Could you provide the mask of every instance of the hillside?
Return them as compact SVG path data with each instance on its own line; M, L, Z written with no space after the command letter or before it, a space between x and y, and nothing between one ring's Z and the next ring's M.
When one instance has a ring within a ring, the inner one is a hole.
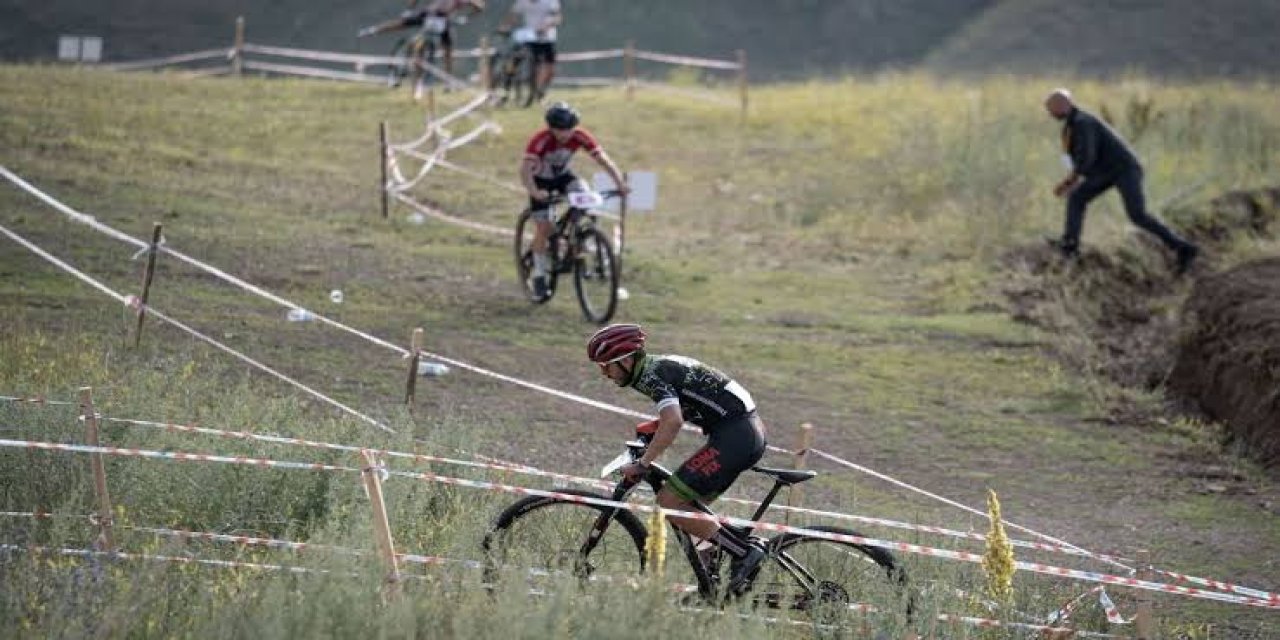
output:
M1268 0L1225 0L1208 5L1189 0L1112 3L1101 0L1062 3L1045 0L799 0L781 5L761 0L723 0L695 3L674 0L652 0L642 3L613 0L565 0L567 20L561 37L565 50L617 48L629 38L645 49L727 58L738 48L748 50L756 79L794 78L913 67L923 63L941 71L1109 74L1140 68L1161 75L1270 75L1279 68L1270 44L1280 24L1280 6ZM135 0L105 0L101 2L6 0L0 1L0 60L52 59L58 34L104 35L106 57L111 60L135 59L228 45L236 15L246 15L249 38L255 42L332 50L383 52L389 40L357 41L355 30L395 14L404 4L396 0L375 3L287 0L269 3L229 0L218 2ZM486 14L461 29L460 42L469 46L493 26L507 2L495 0Z
M1275 55L1275 39L1280 30L1280 2L1245 0L1135 0L1124 2L1097 0L1062 2L1051 0L1022 0L998 3L930 50L924 61L929 68L982 74L997 71L1032 73L1050 71L1063 74L1091 75L1135 71L1167 76L1274 76L1280 72L1280 56Z
M1160 388L1129 388L1099 374L1115 355L1074 323L1070 312L1096 303L1071 270L1047 263L1062 288L1031 291L1058 323L1030 324L1007 303L1007 280L1023 274L1003 258L1058 229L1056 126L1036 106L1047 80L942 81L930 74L760 87L744 123L733 108L641 90L631 102L616 90L563 91L622 168L659 173L659 209L628 218L624 283L631 294L617 317L649 326L653 351L693 355L724 369L754 394L774 445L796 448L802 422L814 424L817 449L979 508L990 489L998 492L1005 518L1095 551L1273 591L1280 566L1280 482L1220 443L1221 430L1170 410ZM378 209L377 123L387 120L396 142L422 131L422 109L400 92L340 83L248 77L237 79L12 65L0 67L0 163L64 203L136 237L162 221L169 246L392 344L406 345L414 327L425 328L427 350L511 377L644 413L653 403L602 378L581 352L590 331L567 291L535 308L517 291L508 238ZM462 563L414 568L407 599L381 602L375 561L165 539L125 525L280 538L373 551L369 509L356 475L111 458L105 474L121 514L120 544L131 551L361 572L352 580L112 562L107 572L81 571L101 564L10 553L0 556L0 628L26 628L32 636L582 638L812 638L814 617L784 630L757 620L679 610L669 591L688 577L675 569L636 588L600 589L566 577L546 598L531 598L519 564L496 599ZM637 420L457 366L446 376L421 379L412 413L403 404L406 362L396 352L319 322L289 322L283 308L164 254L149 301L154 308L397 430L389 435L153 317L139 349L129 346L132 312L6 237L0 240L0 394L74 401L78 387L92 386L106 416L474 459L480 454L581 477L597 477ZM1280 131L1276 88L1222 84L1124 85L1079 82L1079 100L1129 115L1155 109L1135 144L1146 160L1152 203L1199 183L1207 194L1275 182ZM0 511L50 510L65 518L42 524L10 517L0 522L0 543L83 548L91 538L92 481L83 455L0 448ZM392 478L386 488L398 549L464 561L482 558L479 540L514 496ZM121 292L137 292L142 263L132 247L79 224L6 181L0 191L0 224ZM988 519L811 455L818 477L804 486L803 505L966 532L987 531ZM995 614L954 591L984 589L980 568L901 551L931 610L1038 621L1094 586L1020 571L1014 611ZM1154 318L1173 314L1194 283L1172 277L1161 253L1136 238L1112 196L1092 208L1084 243L1129 281L1163 291L1172 302L1145 311ZM352 452L306 450L230 437L194 439L180 427L144 430L112 422L103 435L115 447L356 465ZM1153 593L1164 637L1271 638L1277 631L1275 611ZM410 193L466 220L510 228L524 197L479 180L437 171ZM497 109L501 133L447 153L456 164L509 181L540 115L535 110ZM6 440L82 442L74 406L0 402ZM804 514L791 523L852 526L872 537L981 553L972 539ZM395 460L389 466L548 489L559 482L515 471ZM1215 245L1203 268L1216 271L1277 249L1275 237L1251 236ZM841 611L841 622L897 639L909 620ZM1097 598L1088 598L1072 622L1085 630L1129 633L1107 623ZM1020 548L1018 559L1110 571L1085 558ZM687 433L662 460L674 465L700 441ZM1108 591L1127 616L1135 612L1135 592L1118 586ZM734 486L734 495L760 497L765 483L752 476ZM442 111L468 100L457 92L438 95ZM789 467L795 459L775 451L764 464ZM1193 220L1161 209L1181 229ZM1134 116L1116 125L1132 135Z

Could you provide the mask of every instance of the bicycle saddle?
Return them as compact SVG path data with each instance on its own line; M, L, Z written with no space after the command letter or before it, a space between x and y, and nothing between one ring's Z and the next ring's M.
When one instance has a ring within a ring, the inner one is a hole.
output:
M817 472L808 470L796 470L772 468L753 466L751 470L773 477L778 481L786 485L790 485L797 484L812 479L817 476Z

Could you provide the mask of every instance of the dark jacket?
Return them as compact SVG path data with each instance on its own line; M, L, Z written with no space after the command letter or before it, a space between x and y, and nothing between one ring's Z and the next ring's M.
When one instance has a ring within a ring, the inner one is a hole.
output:
M1115 131L1099 118L1078 108L1074 108L1064 121L1062 133L1064 151L1070 155L1076 172L1086 177L1114 177L1127 170L1141 169L1141 164L1135 152Z

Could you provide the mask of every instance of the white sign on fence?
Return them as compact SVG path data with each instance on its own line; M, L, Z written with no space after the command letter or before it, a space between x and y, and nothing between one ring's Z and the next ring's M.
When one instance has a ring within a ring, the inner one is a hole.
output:
M60 35L58 41L58 59L62 61L79 62L97 62L101 60L103 47L103 38L96 36L78 36Z
M627 172L627 182L631 189L627 199L628 208L629 212L652 211L656 208L657 174L651 171ZM615 188L613 180L606 172L595 172L592 177L593 188L597 190L607 190ZM619 211L619 199L608 199L603 208L609 211Z

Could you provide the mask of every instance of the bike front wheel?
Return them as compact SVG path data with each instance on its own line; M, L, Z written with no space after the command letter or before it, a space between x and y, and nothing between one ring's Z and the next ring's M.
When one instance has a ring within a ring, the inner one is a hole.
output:
M765 563L754 581L749 597L757 606L806 612L817 619L832 623L868 605L882 612L900 612L909 618L913 612L915 604L905 573L894 555L882 548L788 533L772 539L768 544L774 561ZM814 530L841 535L860 536L856 531L836 527L814 526Z
M394 61L390 66L387 75L387 83L390 88L395 88L399 86L403 80L409 73L411 62L410 63L409 38L400 38L392 48L389 55Z
M591 227L579 231L577 241L577 258L574 270L574 282L577 295L582 311L587 319L598 324L604 324L612 318L617 308L619 276L614 253L608 238L598 229Z
M518 279L524 295L537 304L545 303L554 295L558 273L556 268L549 269L546 275L548 295L544 298L537 298L533 283L534 263L532 249L532 242L535 224L530 210L526 209L520 215L517 222L513 244L513 249Z
M485 581L492 584L504 570L525 570L531 578L571 576L589 583L632 580L644 570L645 527L632 512L553 498L533 496L517 501L502 512L482 542L485 553ZM591 491L565 489L562 493L602 499L608 497ZM603 525L605 531L597 537L594 545L589 543L595 531Z

